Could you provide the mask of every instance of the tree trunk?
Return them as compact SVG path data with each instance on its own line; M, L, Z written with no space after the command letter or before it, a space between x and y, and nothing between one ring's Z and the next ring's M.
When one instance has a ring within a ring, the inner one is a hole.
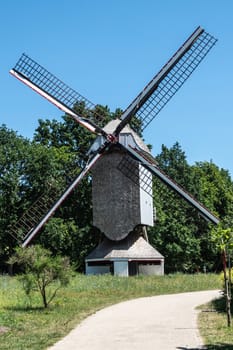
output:
M44 306L46 309L48 306L46 295L46 291L45 288L42 288L41 292Z
M224 248L222 255L223 260L223 264L224 282L225 290L226 304L227 322L228 327L232 326L231 325L231 297L229 291L229 279L227 275L226 258L226 251Z

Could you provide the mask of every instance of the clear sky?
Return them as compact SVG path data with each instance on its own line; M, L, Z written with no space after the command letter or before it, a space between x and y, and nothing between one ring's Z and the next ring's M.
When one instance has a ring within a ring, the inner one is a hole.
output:
M152 144L154 156L161 151L161 144L171 147L177 140L185 152L190 165L197 161L212 161L220 167L229 170L233 177L233 107L233 0L38 0L1 0L0 5L0 33L1 53L0 78L1 104L0 123L28 138L32 137L39 118L60 119L62 112L11 76L9 72L23 51L80 93L93 102L109 106L112 111L119 107L124 109L160 69L193 31L199 25L217 38L218 42L180 90L144 132L145 141Z

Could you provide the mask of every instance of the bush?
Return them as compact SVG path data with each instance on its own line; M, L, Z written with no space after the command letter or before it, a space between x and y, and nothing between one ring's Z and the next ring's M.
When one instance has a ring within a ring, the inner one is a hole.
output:
M10 265L16 263L22 268L23 272L19 277L19 279L22 283L23 288L27 296L30 296L32 291L39 291L44 306L46 309L56 295L60 287L68 284L71 276L72 276L72 270L68 258L59 256L53 257L50 251L38 245L27 248L17 248L14 255L9 260Z

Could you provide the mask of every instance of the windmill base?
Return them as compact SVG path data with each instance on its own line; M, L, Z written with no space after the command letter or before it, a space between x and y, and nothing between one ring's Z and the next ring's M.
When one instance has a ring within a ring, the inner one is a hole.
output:
M164 257L154 248L140 235L133 232L124 239L120 241L112 241L106 238L85 258L86 274L109 274L121 276L146 275L164 275Z

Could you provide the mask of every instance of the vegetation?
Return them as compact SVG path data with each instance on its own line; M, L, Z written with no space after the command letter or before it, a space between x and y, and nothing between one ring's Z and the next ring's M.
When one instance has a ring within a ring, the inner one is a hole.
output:
M215 244L211 241L211 225L200 217L196 211L158 180L155 179L154 199L157 210L157 221L155 226L150 231L149 236L150 240L165 257L167 272L179 271L192 272L196 272L205 270L210 271L221 269L220 256ZM177 143L169 149L163 145L161 154L156 157L161 168L173 179L187 190L198 200L221 219L226 218L232 218L233 192L233 184L227 171L219 168L211 162L200 162L190 166L187 161L185 154L180 145Z
M225 225L224 222L218 225L217 227L212 230L212 240L214 241L222 256L223 273L224 279L224 289L226 308L227 322L229 328L231 325L231 299L232 289L231 262L231 258L233 246L233 228L227 227L229 228L224 228Z
M80 171L86 161L86 153L92 142L94 136L65 115L61 122L54 120L39 120L39 124L35 132L33 140L27 140L5 126L0 126L0 271L6 271L7 267L5 263L13 253L21 238L22 232L11 230L13 226L27 209L46 191L47 197L57 196ZM157 221L155 227L151 228L148 234L150 241L165 257L165 268L167 273L179 271L192 273L205 270L214 271L221 269L220 254L215 244L211 240L211 225L198 215L196 211L187 204L158 180L154 178L154 200L157 212ZM95 228L91 226L92 218L91 189L91 177L87 176L82 182L64 202L44 228L34 243L38 243L51 250L54 255L69 256L70 260L75 263L79 271L83 271L84 265L84 258L102 238L101 233ZM185 153L179 144L175 143L170 149L162 145L161 153L157 155L156 160L161 168L218 216L228 222L232 222L233 214L233 183L227 170L221 169L212 162L198 162L192 166L188 164ZM97 105L96 110L101 117L97 123L101 125L121 114L121 110L111 113L107 107ZM75 107L85 115L85 105L80 104ZM139 131L140 123L135 119L132 124Z
M206 305L202 306L199 315L199 327L200 331L205 343L208 350L233 350L233 337L232 328L228 326L226 321L225 312L226 306L224 298L222 298Z
M71 267L69 263L69 259L60 256L52 257L50 251L38 245L34 245L26 249L19 247L17 248L15 253L9 260L10 265L17 264L24 271L19 276L19 281L22 282L23 288L27 296L31 297L32 292L37 291L40 293L44 307L47 308L56 295L58 290L63 286L67 285L71 277L72 271Z
M185 275L179 274L163 276L145 276L125 278L107 275L101 276L85 276L80 274L75 276L67 287L62 287L53 303L46 310L42 307L39 293L33 293L31 297L31 301L26 297L17 278L5 276L0 277L0 329L6 330L0 334L0 350L6 350L10 349L19 350L40 350L45 349L57 341L66 334L83 319L101 308L121 301L139 297L203 290L220 288L221 282L218 275L208 274Z

